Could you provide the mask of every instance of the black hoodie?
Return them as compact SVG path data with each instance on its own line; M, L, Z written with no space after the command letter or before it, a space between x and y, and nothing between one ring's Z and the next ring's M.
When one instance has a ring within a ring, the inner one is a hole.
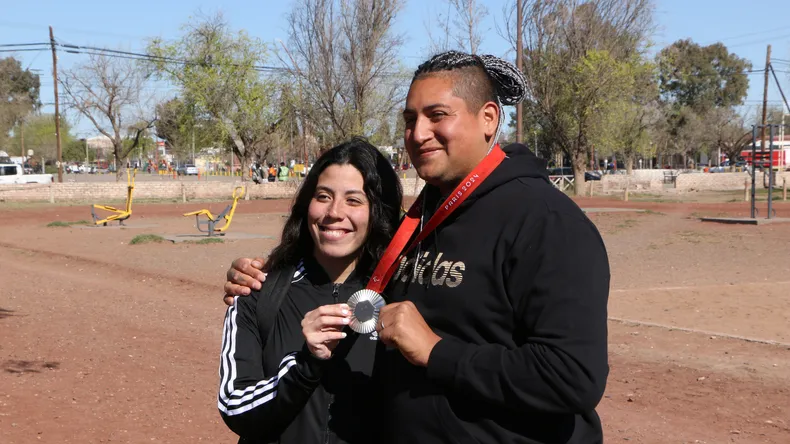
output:
M549 184L544 163L520 143L503 148L508 156L450 217L401 263L385 293L390 302L412 301L431 328L442 338L431 352L427 368L411 366L397 350L380 346L375 368L384 392L380 414L382 441L396 443L598 443L603 441L600 419L594 410L603 394L608 373L607 350L607 304L610 274L606 250L597 229L573 201ZM437 188L426 189L426 222L440 201Z

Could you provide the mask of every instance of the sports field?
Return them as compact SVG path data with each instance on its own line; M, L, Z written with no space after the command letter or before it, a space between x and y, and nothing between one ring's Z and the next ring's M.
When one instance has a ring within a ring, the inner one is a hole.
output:
M52 221L73 222L90 219L89 206L0 205L0 443L149 443L236 442L222 422L216 408L217 367L224 307L220 299L225 270L234 257L264 254L275 244L289 201L240 201L231 232L271 235L275 239L250 239L217 243L130 243L138 234L194 234L193 220L180 214L206 207L219 214L227 202L137 204L126 228L47 227ZM577 201L584 208L639 207L647 212L589 212L605 239L612 268L610 303L610 376L606 394L599 408L608 442L666 443L790 443L790 224L720 225L699 222L698 215L747 215L748 209L744 203L688 203L628 202L590 198ZM776 203L777 215L790 218L790 204Z

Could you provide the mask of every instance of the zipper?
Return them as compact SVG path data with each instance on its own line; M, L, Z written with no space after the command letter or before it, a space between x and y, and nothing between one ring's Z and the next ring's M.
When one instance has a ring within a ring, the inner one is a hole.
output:
M333 294L334 303L336 304L338 301L339 290L341 285L340 283L333 283L333 291L332 296Z
M327 405L327 418L325 430L325 438L324 443L329 444L330 440L330 433L329 424L332 418L331 414L331 410L334 400L334 394L329 393L329 401ZM335 305L338 301L339 291L341 284L337 283L333 283L333 290L332 294Z

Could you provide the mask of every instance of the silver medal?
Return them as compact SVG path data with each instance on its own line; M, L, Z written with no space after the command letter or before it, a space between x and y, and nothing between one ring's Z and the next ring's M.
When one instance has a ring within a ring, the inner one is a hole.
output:
M381 295L375 291L367 289L356 291L349 299L347 304L350 308L352 316L349 325L352 330L361 334L369 334L375 331L379 316L379 311L386 304Z

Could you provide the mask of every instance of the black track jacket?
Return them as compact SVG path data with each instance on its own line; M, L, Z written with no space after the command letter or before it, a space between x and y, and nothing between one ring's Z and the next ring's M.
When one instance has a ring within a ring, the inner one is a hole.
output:
M221 354L218 406L222 417L230 429L241 436L240 443L368 443L371 435L365 427L371 422L365 421L371 402L369 385L377 342L367 335L358 335L347 328L348 337L341 341L329 361L318 360L306 348L300 325L304 315L322 305L346 302L352 293L364 287L364 282L353 274L342 284L333 284L315 260L308 259L298 267L267 339L262 346L261 338L268 335L258 329L259 292L255 291L248 297L238 297L226 313Z
M378 420L382 434L380 442L412 444L451 443L552 443L595 444L603 441L600 421L594 409L603 395L608 372L607 345L607 304L610 274L606 249L596 228L575 203L548 183L544 163L522 145L514 144L504 148L508 157L422 245L401 262L386 292L390 301L412 301L430 326L443 339L432 349L427 368L411 366L398 351L381 346L376 358L376 372L384 397ZM438 189L427 189L429 212L439 204Z

